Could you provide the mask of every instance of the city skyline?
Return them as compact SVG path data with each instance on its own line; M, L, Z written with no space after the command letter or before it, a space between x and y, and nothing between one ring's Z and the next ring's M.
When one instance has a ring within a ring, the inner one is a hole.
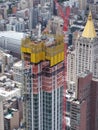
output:
M98 34L98 1L96 0L37 0L1 0L0 3L0 126L0 130L98 130L98 101Z

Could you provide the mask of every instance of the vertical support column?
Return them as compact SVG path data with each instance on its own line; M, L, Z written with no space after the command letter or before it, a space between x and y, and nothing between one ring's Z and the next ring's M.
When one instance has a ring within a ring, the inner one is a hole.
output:
M41 130L41 125L40 127L41 123L41 115L40 117L41 111L41 106L40 108L41 104L41 99L40 95L41 97L40 92L41 94L40 87L41 89L40 82L40 76L38 76L38 100L39 98L38 103L38 108L39 106L38 110L39 109L38 113L39 117L38 121L39 121L38 125L39 123L39 128L38 126L39 130ZM39 74L41 70L40 69L40 62L38 65L38 72Z
M55 84L55 96L54 94L55 98L55 107L54 105L55 109L55 130L59 130L57 128L57 75L56 71L57 73L56 69L57 71L57 66L55 66L55 72L56 70L55 75L55 82L54 80Z
M58 94L59 100L58 98L58 102L59 106L58 104L57 109L59 110L58 115L58 119L59 117L57 125L58 126L58 130L60 130L60 121L61 123L60 116L60 95L61 97L60 92L60 88L58 88L59 93Z
M31 81L31 87L32 85L31 90L31 100L32 112L32 130L34 130L33 126L34 128L34 121L33 123L34 118L33 113L33 77ZM31 65L32 74L31 72L32 75L33 73L33 65Z
M54 85L53 84L54 78L52 74L52 130L54 130L54 116L55 118L54 113L54 87L53 89Z

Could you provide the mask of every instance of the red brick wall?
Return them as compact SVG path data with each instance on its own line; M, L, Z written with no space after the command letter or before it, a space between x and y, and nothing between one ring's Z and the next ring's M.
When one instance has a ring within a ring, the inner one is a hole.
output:
M78 130L87 130L86 126L87 126L86 120L86 116L87 106L87 102L85 101L83 101L81 105L80 114L80 129Z

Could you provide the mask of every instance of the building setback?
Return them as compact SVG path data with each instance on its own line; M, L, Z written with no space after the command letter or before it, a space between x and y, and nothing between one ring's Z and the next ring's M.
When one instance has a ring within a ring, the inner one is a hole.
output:
M71 130L90 130L90 124L91 116L90 101L90 94L91 86L92 78L92 74L87 72L88 73L81 73L83 74L79 75L77 85L77 99L74 99L71 103L70 109L71 125Z
M24 103L24 122L25 130L60 130L62 129L63 109L63 98L64 72L64 44L61 37L55 39L52 37L47 36L47 38L43 40L39 41L30 40L29 38L25 39L22 44L21 48L23 64L24 72L24 91L23 95Z

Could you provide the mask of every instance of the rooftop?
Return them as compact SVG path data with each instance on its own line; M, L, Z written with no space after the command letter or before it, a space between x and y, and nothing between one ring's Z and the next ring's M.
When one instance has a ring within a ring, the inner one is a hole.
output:
M12 66L22 68L22 61L19 61L13 64L15 65Z
M9 99L15 96L20 97L21 95L21 91L20 93L21 90L19 86L20 84L18 86L18 83L8 78L6 77L8 76L4 76L0 77L0 94L1 98L5 100L8 99Z
M12 39L21 40L23 39L21 38L23 38L27 35L21 32L9 31L2 31L4 32L0 32L0 37L4 37Z
M11 119L12 118L12 114L8 114L4 117L7 119Z
M92 73L88 70L84 72L78 74L78 77L84 78L85 77L89 74Z
M90 11L87 22L85 26L84 30L82 34L82 37L89 38L95 38L96 37L96 33L95 28L93 23L91 11Z
M7 91L0 88L0 96L2 96L4 98L10 97L10 95L13 95L14 97L14 93L18 92L16 91L21 91L19 90L21 89L17 88L13 90Z

